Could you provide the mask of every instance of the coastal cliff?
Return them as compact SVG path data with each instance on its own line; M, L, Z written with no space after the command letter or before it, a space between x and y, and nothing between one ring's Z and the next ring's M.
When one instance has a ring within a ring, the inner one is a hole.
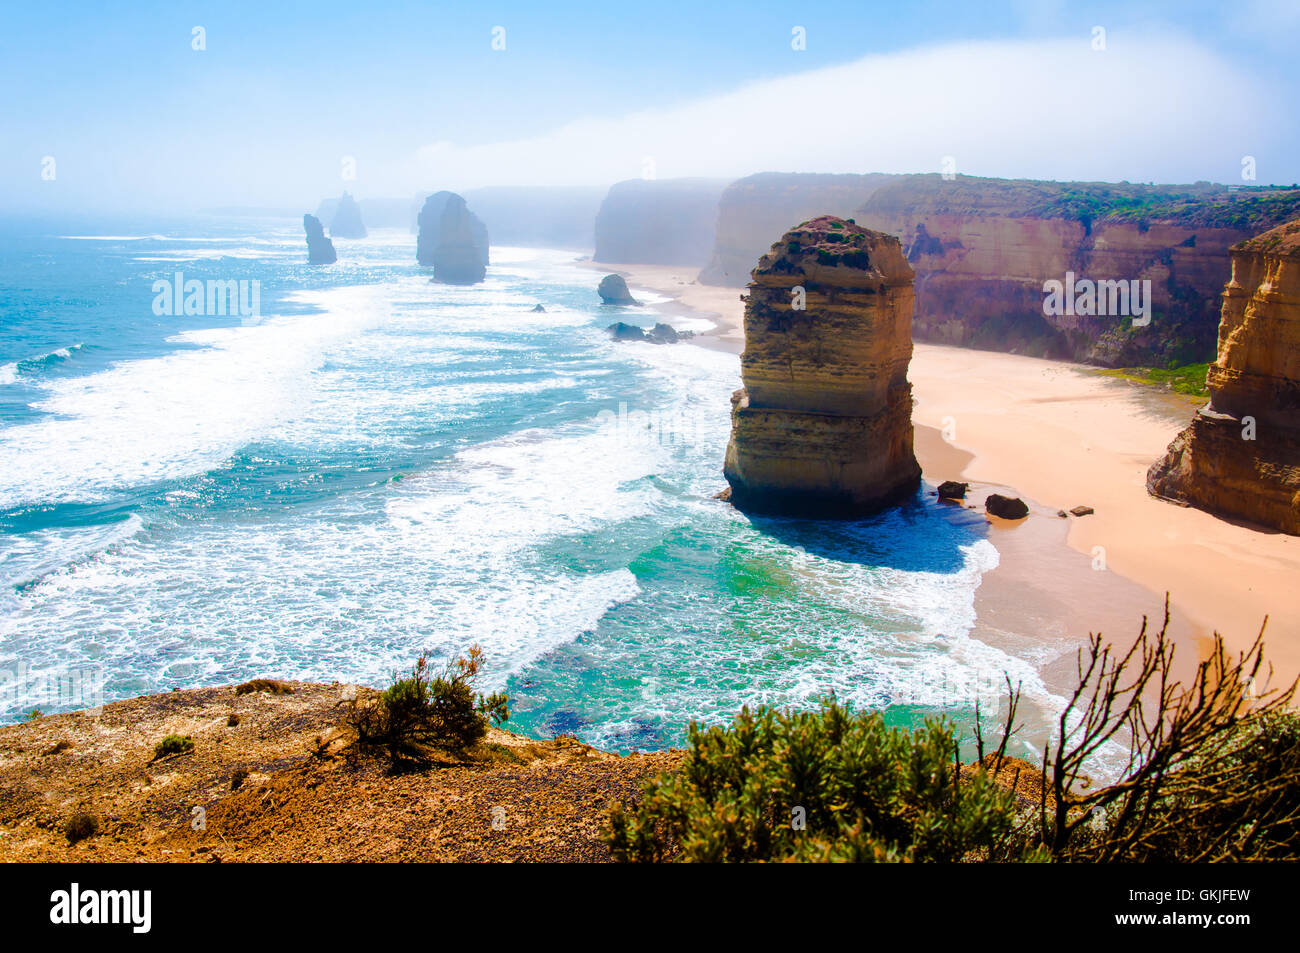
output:
M593 246L593 223L606 193L605 189L584 187L484 187L464 191L466 202L483 222L497 245L574 249L589 254Z
M700 266L707 261L713 248L719 197L727 184L725 180L683 178L662 180L629 180L613 185L601 204L595 220L595 249L593 259L598 262Z
M755 263L792 224L826 214L849 217L868 200L875 190L896 177L888 174L826 174L765 172L736 180L721 193L716 209L716 241L698 280L705 284L744 287Z
M489 241L486 227L468 208L463 197L453 192L441 191L428 197L418 217L417 260L420 265L434 268L434 281L452 284L474 284L484 279L489 257Z
M1292 535L1300 535L1300 222L1300 218L1233 247L1231 278L1223 292L1217 358L1206 374L1210 401L1171 444L1165 457L1148 471L1147 488L1152 495L1267 526Z
M331 240L324 235L323 227L319 219L310 214L304 214L303 223L308 249L308 258L309 264L331 264L337 261L337 254Z
M917 340L1113 366L1181 364L1209 360L1215 348L1219 291L1229 271L1229 247L1300 213L1300 190L1261 188L1230 189L1205 183L1185 186L1045 182L931 175L877 176L805 176L765 174L738 181L721 197L714 259L699 277L704 284L743 285L738 263L757 246L806 215L829 212L852 217L865 227L898 236L916 275L914 334ZM1044 282L1065 280L1072 274L1082 281L1150 282L1150 323L1122 314L1044 314ZM785 214L806 201L824 201L824 207L773 221L775 210ZM868 193L850 207L830 205L850 198L855 188ZM818 179L835 180L836 191L819 192Z
M741 359L743 387L732 398L732 430L724 467L732 503L742 510L850 519L911 497L919 486L920 470L914 455L908 366L911 356L912 272L896 239L831 216L821 216L787 232L754 268L745 307L745 349Z

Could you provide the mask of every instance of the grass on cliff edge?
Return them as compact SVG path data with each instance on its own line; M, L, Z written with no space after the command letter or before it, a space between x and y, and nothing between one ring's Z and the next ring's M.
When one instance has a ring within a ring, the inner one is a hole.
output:
M1208 398L1209 393L1205 384L1209 363L1196 363L1169 368L1137 367L1099 370L1101 374L1155 387L1159 387L1191 397Z

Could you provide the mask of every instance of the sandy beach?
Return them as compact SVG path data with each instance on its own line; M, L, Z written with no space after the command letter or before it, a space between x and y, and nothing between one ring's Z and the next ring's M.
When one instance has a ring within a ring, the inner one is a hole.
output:
M1031 504L1031 518L1017 526L994 526L1002 563L988 577L1003 593L1020 592L1014 611L1003 597L979 607L982 628L995 627L1002 612L1032 614L1047 626L1073 622L1071 631L1045 632L1061 650L1043 659L1045 670L1072 663L1072 646L1091 629L1122 639L1136 631L1142 613L1159 615L1167 591L1175 613L1171 630L1178 641L1204 651L1217 630L1231 651L1245 650L1253 641L1267 615L1266 657L1285 681L1300 675L1300 539L1236 523L1149 497L1145 488L1145 473L1197 409L1189 399L1105 376L1070 363L917 343L911 365L917 455L928 483L957 478L973 482L972 499L981 501L986 487L1007 487ZM673 304L660 306L670 324L674 308L712 316L718 327L697 341L738 353L743 349L741 289L699 285L694 268L586 263L594 269L623 274L635 294L638 287L673 297ZM1082 504L1095 508L1094 515L1061 519L1056 513Z

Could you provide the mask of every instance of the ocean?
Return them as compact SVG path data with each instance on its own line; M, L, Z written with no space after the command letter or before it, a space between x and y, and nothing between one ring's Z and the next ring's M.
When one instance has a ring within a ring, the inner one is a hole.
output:
M414 261L415 236L393 230L337 244L337 265L309 267L298 221L206 219L163 226L8 222L0 232L0 720L18 720L34 707L48 713L150 693L271 677L383 685L422 651L444 660L480 644L487 656L483 687L510 693L513 730L540 738L565 733L604 748L649 750L682 743L687 722L724 723L743 705L815 706L828 693L905 725L938 713L969 721L977 694L995 707L1007 673L1045 707L1052 703L1031 661L992 647L976 637L975 592L999 559L982 513L937 505L928 497L872 519L847 524L749 518L716 500L739 358L692 342L664 345L612 342L603 329L617 319L647 326L666 317L648 307L602 307L594 273L567 251L494 246L487 281L471 288L436 285ZM155 282L170 282L257 281L259 315L157 313ZM669 310L666 320L680 329L706 331L707 320Z

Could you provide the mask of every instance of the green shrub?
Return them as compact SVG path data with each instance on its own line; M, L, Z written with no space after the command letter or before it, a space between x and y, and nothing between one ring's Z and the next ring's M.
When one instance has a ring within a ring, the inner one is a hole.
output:
M1036 860L1123 862L1275 861L1300 859L1300 716L1291 708L1300 681L1274 688L1263 660L1262 633L1248 650L1230 657L1219 634L1185 683L1176 678L1167 600L1163 626L1157 631L1144 620L1137 639L1125 648L1093 634L1077 655L1078 680L1043 747L1039 768L1004 757L1015 729L1018 694L1008 683L1009 708L996 752L986 757L978 706L974 726L976 761L962 767L954 729L945 721L930 721L914 733L886 727L880 714L854 715L831 702L811 714L743 709L729 729L690 727L688 751L681 769L650 782L636 808L612 808L607 841L615 858L623 861L884 860ZM1090 776L1103 749L1125 757L1110 784L1094 784Z
M474 645L465 656L450 662L439 672L432 674L427 653L419 656L408 678L394 675L393 682L377 699L363 702L354 701L349 721L356 730L361 743L386 746L394 762L424 759L424 748L444 748L462 752L486 736L489 723L503 724L509 719L508 697L500 692L487 695L475 692L474 684L480 673L483 657L482 649Z
M613 807L607 841L616 860L631 861L943 861L1004 855L1015 823L1014 798L982 770L960 771L955 731L946 721L930 721L914 732L887 727L880 714L855 714L831 701L814 712L781 712L769 708L743 709L729 728L690 726L688 752L681 770L649 783L642 802L631 811Z
M153 762L172 755L186 753L192 750L194 746L191 737L172 734L165 737L155 745Z

